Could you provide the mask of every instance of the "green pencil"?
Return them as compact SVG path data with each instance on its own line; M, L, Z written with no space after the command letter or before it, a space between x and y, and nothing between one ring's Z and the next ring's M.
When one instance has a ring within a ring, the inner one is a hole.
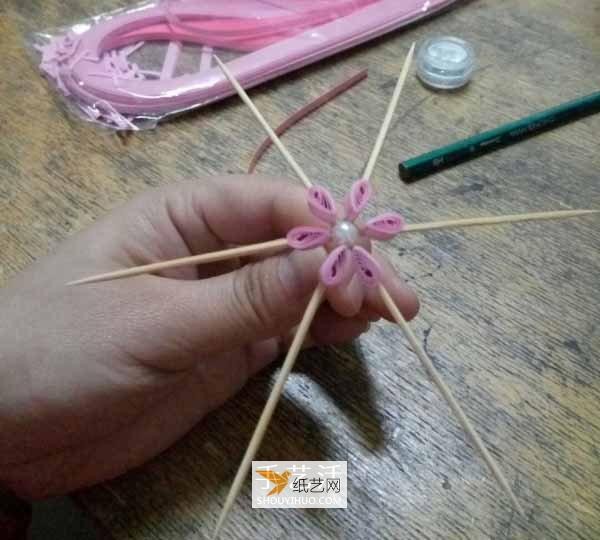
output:
M465 161L477 156L517 142L523 139L541 132L567 123L600 111L600 92L596 92L587 96L571 101L479 134L410 159L399 164L399 172L402 179L407 182L412 182L442 169Z

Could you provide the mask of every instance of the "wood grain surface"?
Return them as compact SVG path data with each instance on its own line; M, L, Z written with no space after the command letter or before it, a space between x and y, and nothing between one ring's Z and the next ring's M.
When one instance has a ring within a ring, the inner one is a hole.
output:
M525 521L511 508L426 377L396 326L375 324L367 335L347 347L322 349L302 354L258 457L265 460L349 460L349 506L347 510L251 510L249 480L223 538L300 539L600 539L600 222L596 216L573 220L412 234L385 246L387 252L421 296L422 309L413 327L503 468L529 516ZM583 0L481 0L464 2L444 14L253 90L251 95L272 125L359 68L369 67L369 79L293 129L284 140L306 172L341 196L364 166L409 43L433 34L456 34L475 45L479 66L469 87L451 94L429 92L411 75L376 173L381 188L378 207L399 209L412 223L447 218L600 206L600 115L588 118L405 187L396 176L398 161L600 88L600 3ZM237 98L166 122L159 129L122 138L70 117L34 68L23 46L26 32L62 24L123 3L86 0L2 1L0 5L1 94L0 151L0 284L65 238L128 198L149 187L214 174L243 171L264 133ZM206 419L181 442L139 470L78 495L78 499L116 540L187 540L208 538L276 373L276 367L254 380L235 399ZM272 148L257 172L293 177L281 157Z

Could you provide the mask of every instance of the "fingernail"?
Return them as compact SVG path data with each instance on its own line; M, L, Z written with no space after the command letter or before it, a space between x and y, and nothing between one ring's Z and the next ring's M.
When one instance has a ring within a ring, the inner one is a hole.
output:
M291 296L302 298L309 294L316 285L318 278L318 262L313 253L294 251L287 255L281 256L278 269L278 274L281 284Z

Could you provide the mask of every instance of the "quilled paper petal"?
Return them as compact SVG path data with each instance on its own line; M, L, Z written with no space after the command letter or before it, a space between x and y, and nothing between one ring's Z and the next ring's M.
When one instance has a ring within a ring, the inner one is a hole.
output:
M329 240L331 235L330 230L318 227L302 226L291 229L287 235L287 242L291 248L301 250L308 250L326 244Z
M350 249L345 246L340 246L332 251L320 268L320 277L323 284L327 287L340 285L346 283L352 276L355 270L355 263Z
M363 233L370 238L377 240L389 240L405 229L406 224L404 218L398 214L389 212L371 219L367 222L363 230Z
M354 220L367 205L371 196L372 190L370 182L364 178L354 183L348 196L345 201L346 219L350 220Z
M329 192L325 188L318 186L309 188L308 193L308 202L311 212L318 218L330 224L335 224L337 218L335 201Z
M352 253L355 260L359 275L366 287L375 287L380 281L382 273L380 265L365 249L359 246L355 246L352 250Z

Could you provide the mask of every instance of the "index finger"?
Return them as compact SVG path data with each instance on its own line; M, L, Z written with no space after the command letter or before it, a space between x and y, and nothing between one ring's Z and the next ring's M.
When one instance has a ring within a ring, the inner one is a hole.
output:
M307 190L289 181L259 176L233 176L219 178L208 186L195 184L185 186L188 208L180 206L181 211L173 213L172 218L176 223L178 229L184 237L189 237L208 234L227 244L246 244L265 241L285 236L292 227L303 225L321 225L309 211L306 200Z

